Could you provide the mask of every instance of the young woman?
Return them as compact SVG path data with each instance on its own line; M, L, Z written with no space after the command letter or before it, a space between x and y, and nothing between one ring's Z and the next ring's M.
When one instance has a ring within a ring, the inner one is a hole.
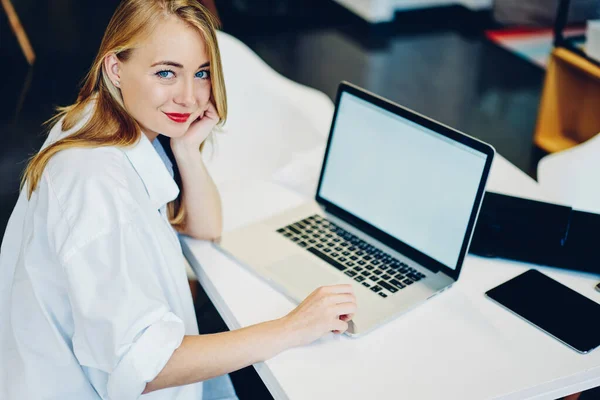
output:
M267 359L291 347L307 344L330 332L344 333L357 305L349 284L319 288L291 313L279 319L230 332L199 336L177 232L201 239L213 239L221 235L221 202L216 188L199 155L204 142L227 117L226 97L213 16L195 0L125 0L120 4L108 26L96 58L74 105L61 109L41 151L32 158L25 172L21 194L7 227L0 255L0 399L134 399L147 392L152 399L201 399L204 391L204 398L236 398L227 379L211 379ZM158 136L167 137L173 159L168 158Z

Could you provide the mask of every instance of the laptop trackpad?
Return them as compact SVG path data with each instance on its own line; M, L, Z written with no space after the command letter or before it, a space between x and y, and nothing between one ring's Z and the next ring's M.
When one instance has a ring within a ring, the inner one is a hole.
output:
M296 254L272 264L266 268L272 275L276 281L282 285L292 296L302 300L308 295L316 289L321 286L329 285L347 282L348 281L338 274L330 267L333 271L329 271L326 266L316 264L309 256L304 256L300 254Z

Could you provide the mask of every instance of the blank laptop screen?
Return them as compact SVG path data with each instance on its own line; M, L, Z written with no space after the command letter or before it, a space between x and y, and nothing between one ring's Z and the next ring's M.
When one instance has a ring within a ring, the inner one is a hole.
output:
M451 139L378 107L344 91L341 97L319 194L324 199L416 249L450 268L455 269L486 162L486 155Z

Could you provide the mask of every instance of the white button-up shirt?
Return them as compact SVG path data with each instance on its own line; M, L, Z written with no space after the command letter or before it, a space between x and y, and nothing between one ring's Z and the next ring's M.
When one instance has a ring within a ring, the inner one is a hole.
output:
M61 151L51 158L31 199L22 191L7 227L0 252L0 399L135 399L162 369L185 335L198 334L196 318L184 268L184 261L177 235L168 222L164 206L178 195L179 190L164 162L164 151L156 139L154 146L143 133L138 143L130 148L77 148ZM202 399L202 383L155 391L143 397L149 399ZM60 131L60 123L53 128L45 145L69 133Z

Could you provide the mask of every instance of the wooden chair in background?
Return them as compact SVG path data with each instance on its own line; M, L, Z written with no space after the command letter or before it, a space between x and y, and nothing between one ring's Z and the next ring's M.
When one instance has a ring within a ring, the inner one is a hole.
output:
M21 24L17 14L10 0L1 0L1 3L4 10L8 17L9 23L12 29L27 60L30 65L33 65L36 57L32 47L30 43L26 33Z
M534 137L534 141L538 147L550 153L558 152L568 149L586 141L600 132L600 115L598 111L600 104L600 62L589 57L577 42L564 35L564 30L569 20L572 0L560 0L556 16L554 31L554 49L550 57L539 108L538 119Z
M586 141L600 132L600 70L600 66L565 48L555 48L550 58L540 105L534 140L537 146L550 153L566 150Z

